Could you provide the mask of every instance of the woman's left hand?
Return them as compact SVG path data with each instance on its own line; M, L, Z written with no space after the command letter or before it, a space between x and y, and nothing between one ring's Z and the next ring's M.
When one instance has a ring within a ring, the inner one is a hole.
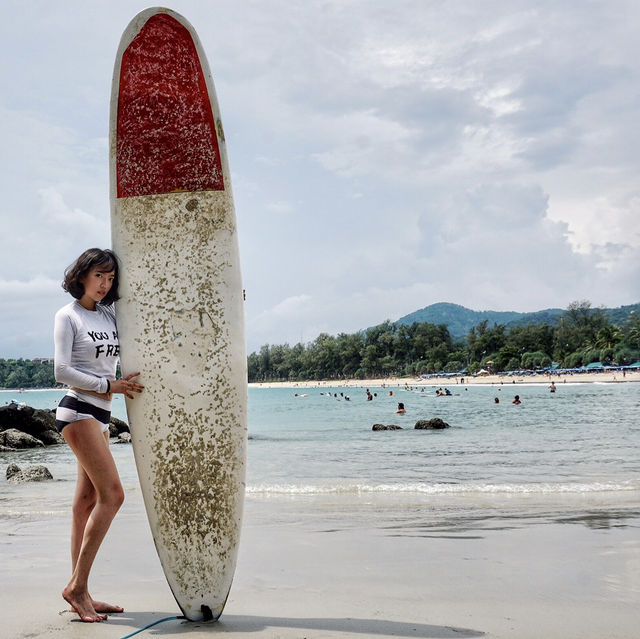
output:
M111 393L123 393L128 399L133 399L135 394L141 393L144 388L144 386L133 380L141 374L137 372L126 376L121 379L117 380L111 382L110 387Z

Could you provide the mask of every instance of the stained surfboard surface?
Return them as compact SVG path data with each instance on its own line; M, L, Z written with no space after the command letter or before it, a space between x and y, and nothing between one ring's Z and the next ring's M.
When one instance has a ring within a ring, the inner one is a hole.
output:
M245 485L247 426L247 395L243 303L236 224L224 134L211 74L196 31L181 15L164 8L152 8L139 13L125 30L117 53L112 86L110 126L110 168L112 245L121 262L120 299L116 305L123 375L139 371L145 391L126 403L137 468L151 530L166 579L184 615L193 621L219 618L231 587L238 549Z

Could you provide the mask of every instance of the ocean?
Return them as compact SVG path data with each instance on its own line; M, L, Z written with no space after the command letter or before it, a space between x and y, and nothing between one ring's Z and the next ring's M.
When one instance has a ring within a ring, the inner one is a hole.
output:
M307 521L319 529L334 530L346 527L373 526L397 535L469 534L469 530L579 520L592 527L637 526L640 518L640 383L566 384L552 394L546 385L450 386L452 397L438 397L432 386L407 390L400 386L370 387L374 401L366 401L365 388L250 388L249 393L249 423L247 503L253 522L292 523ZM0 538L6 539L29 522L68 520L76 469L74 456L65 445L42 449L1 453ZM8 464L45 464L54 476L54 482L13 486L7 483L3 474ZM1 391L0 406L14 399L38 408L54 408L64 392L58 391ZM140 493L131 445L111 446L127 493ZM414 430L415 421L439 416L452 427L437 431ZM123 396L115 397L112 414L126 420ZM375 423L400 425L403 430L372 432ZM394 413L398 402L404 402L407 414ZM517 393L523 402L518 406L511 403Z

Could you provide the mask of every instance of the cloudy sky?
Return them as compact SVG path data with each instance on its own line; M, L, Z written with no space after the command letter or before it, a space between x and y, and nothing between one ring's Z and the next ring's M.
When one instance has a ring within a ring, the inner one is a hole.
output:
M266 343L309 342L321 332L353 332L442 300L477 309L533 311L587 298L595 305L616 306L640 301L640 38L640 5L634 0L581 1L307 0L175 0L170 7L184 15L198 30L212 69L225 124L240 236L249 350ZM148 5L134 1L2 0L1 38L0 147L0 358L51 356L53 313L69 299L59 286L64 269L85 247L110 245L107 140L111 76L119 38L132 17Z

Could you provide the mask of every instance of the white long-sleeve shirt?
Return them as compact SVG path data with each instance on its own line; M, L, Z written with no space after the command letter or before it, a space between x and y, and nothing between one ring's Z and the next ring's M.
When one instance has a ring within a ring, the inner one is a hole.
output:
M65 306L56 313L54 328L54 372L56 381L85 390L106 393L108 388L107 380L114 381L119 357L119 347L115 317L115 309L113 305L105 306L98 304L95 311L89 311L76 300Z

